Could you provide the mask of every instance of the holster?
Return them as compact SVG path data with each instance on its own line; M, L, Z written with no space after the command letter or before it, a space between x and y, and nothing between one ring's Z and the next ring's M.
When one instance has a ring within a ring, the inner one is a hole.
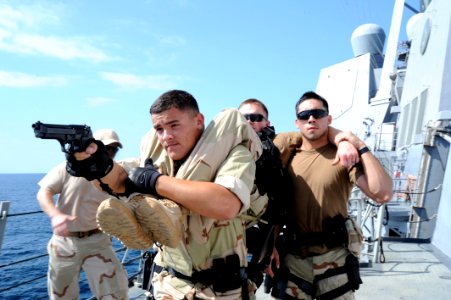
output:
M330 249L342 245L346 245L348 242L348 235L345 223L345 218L341 215L337 215L331 218L325 218L323 221L323 230L325 239L324 244Z
M239 257L236 253L223 258L214 259L211 270L212 277L213 282L212 283L214 290L222 293L231 290L239 288L242 286L242 277Z
M142 284L143 288L147 290L147 291L151 291L152 287L151 280L153 276L154 266L154 259L157 253L157 251L153 249L149 251L145 251L142 255L143 269L143 280Z
M259 288L263 282L263 273L259 265L254 262L251 260L248 264L247 269L246 267L247 272L247 276L249 280L250 280Z
M360 276L358 259L354 255L350 254L346 257L344 266L331 269L329 269L325 272L321 274L315 276L314 285L316 286L320 280L327 280L332 277L342 274L347 274L348 280L346 283L320 295L316 295L316 299L321 300L329 300L336 299L341 296L352 290L353 291L357 290L362 282Z
M271 291L273 287L274 283L274 278L270 276L267 274L265 274L264 281L264 293L269 294Z
M346 270L348 277L350 288L354 291L359 289L359 285L363 283L360 276L359 262L357 258L353 255L348 255L346 258L345 267L346 265Z
M283 299L286 292L287 285L289 278L290 273L288 268L284 266L281 266L275 273L274 279L273 279L272 283L271 296L277 299Z

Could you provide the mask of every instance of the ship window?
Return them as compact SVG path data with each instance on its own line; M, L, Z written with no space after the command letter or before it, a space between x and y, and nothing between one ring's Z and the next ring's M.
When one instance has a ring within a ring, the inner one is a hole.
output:
M422 134L423 122L423 117L425 113L426 106L428 95L428 91L426 88L420 95L419 102L418 100L417 106L418 106L416 119L415 134Z
M399 135L398 144L399 147L405 146L408 142L408 134L409 128L408 123L410 112L411 103L409 101L404 107L401 114L401 119L402 117Z
M409 114L408 119L407 131L407 135L406 144L411 144L412 142L413 130L414 132L415 119L417 115L418 111L417 110L417 105L418 99L419 98L415 97L410 104Z
M398 147L400 147L415 143L416 140L421 140L424 118L426 107L428 95L428 90L426 89L421 92L420 96L415 98L404 106L401 115L400 129L398 141Z

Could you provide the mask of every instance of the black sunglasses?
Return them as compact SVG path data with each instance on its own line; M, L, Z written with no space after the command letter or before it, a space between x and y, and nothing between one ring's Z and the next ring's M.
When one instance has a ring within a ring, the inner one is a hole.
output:
M252 122L260 122L264 120L266 118L261 114L243 114L243 115L246 120L250 120Z
M316 119L319 119L324 117L328 115L328 112L324 110L320 109L314 109L310 110L305 110L298 113L297 114L297 118L300 120L308 120L310 116L312 116Z
M106 148L107 152L110 152L114 154L118 152L119 148L120 147L115 147L107 145L106 144Z

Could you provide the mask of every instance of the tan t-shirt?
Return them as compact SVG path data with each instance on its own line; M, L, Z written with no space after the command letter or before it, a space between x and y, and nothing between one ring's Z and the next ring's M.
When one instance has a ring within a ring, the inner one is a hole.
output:
M55 167L44 176L38 183L40 187L46 188L54 195L60 194L57 198L57 207L62 213L75 216L78 218L67 225L70 232L79 231L87 231L97 228L96 217L97 208L103 200L109 197L106 193L100 191L90 182L84 178L71 176L65 169L66 161Z
M320 148L308 151L300 150L300 144L299 133L287 133L278 135L275 140L276 146L280 149L293 183L293 193L292 212L300 233L318 232L322 231L322 222L325 217L333 217L338 214L346 216L348 210L347 205L351 190L357 179L363 172L362 166L358 164L350 169L345 168L339 164L332 165L337 150L335 145L329 144Z
M339 214L343 216L347 216L347 203L353 185L356 181L356 168L352 168L350 171L338 164L333 166L331 165L336 153L336 147L329 144L320 148L308 151L302 151L297 149L288 167L288 171L293 182L294 192L294 211L298 228L301 233L322 231L322 221L327 217L333 217Z

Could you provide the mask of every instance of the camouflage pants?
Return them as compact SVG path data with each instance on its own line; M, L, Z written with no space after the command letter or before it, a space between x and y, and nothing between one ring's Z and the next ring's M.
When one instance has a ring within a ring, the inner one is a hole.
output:
M98 299L128 299L128 281L127 274L122 266L113 250L110 238L105 234L100 233L84 238L64 237L53 235L48 244L49 261L48 280L48 291L50 299L79 299L79 277L81 269L85 271L91 291Z
M290 254L287 255L284 260L284 264L288 267L291 274L308 282L309 283L313 284L316 276L323 274L328 270L344 266L347 256L350 255L348 250L344 248L335 249L324 254L310 257L302 259L298 256ZM319 280L314 287L316 290L316 297L344 285L348 282L348 277L346 273L343 273ZM290 280L287 282L286 294L297 299L301 299L310 300L315 298L309 295L299 288L297 284ZM333 299L348 300L355 299L353 291L349 291L339 297Z

